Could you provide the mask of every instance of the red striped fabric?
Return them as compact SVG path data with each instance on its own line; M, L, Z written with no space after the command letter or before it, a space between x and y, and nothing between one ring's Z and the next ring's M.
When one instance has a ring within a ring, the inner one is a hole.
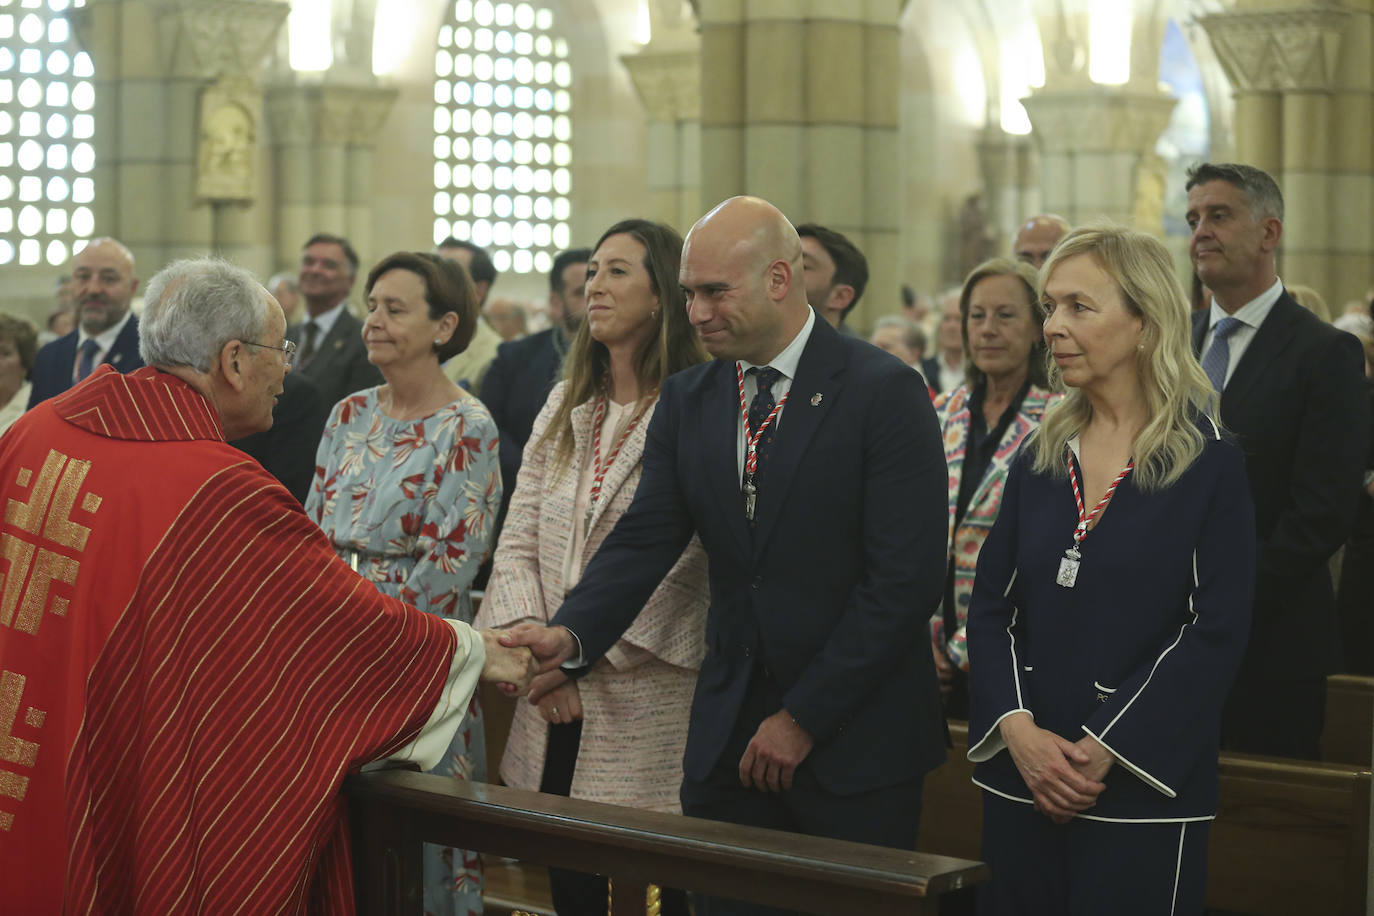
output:
M283 487L220 438L218 422L198 394L170 376L102 374L26 416L0 444L0 497L28 499L18 475L53 450L91 464L81 490L101 497L90 530L64 616L45 615L36 634L0 627L0 668L25 676L24 701L48 710L24 800L0 799L0 811L14 814L9 829L0 832L0 861L7 862L0 912L137 913L349 913L354 909L346 821L336 792L345 773L410 741L425 722L445 681L456 638L444 622L387 598L349 570Z

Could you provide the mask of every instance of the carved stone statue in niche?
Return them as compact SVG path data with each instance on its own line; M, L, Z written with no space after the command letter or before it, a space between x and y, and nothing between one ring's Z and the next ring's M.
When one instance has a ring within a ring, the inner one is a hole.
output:
M982 195L977 193L967 196L959 215L960 244L959 253L959 276L964 277L989 256L992 249L992 242L987 236L987 223Z
M252 201L256 191L257 140L261 115L261 93L249 83L222 81L204 90L202 95L197 160L197 196L203 200L220 201Z

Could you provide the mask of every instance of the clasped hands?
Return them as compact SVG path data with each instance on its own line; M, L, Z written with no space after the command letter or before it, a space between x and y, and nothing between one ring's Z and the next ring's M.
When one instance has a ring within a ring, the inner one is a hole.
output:
M1021 776L1032 793L1036 809L1058 823L1065 823L1075 815L1092 807L1105 787L1103 781L1116 759L1090 734L1075 742L1036 726L1029 713L1019 712L1008 716L999 724L1002 737Z
M530 686L529 701L538 707L545 720L556 723L581 718L582 710L575 682L568 679L558 668L579 651L576 640L565 627L522 623L505 631L499 636L502 646L529 648L538 664L539 674ZM739 762L739 778L743 786L770 792L790 791L796 768L812 750L814 740L783 708L761 722ZM511 684L501 684L500 689L511 697L521 692Z

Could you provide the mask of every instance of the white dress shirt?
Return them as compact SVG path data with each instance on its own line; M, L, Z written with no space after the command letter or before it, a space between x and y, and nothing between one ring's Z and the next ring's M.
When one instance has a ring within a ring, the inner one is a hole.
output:
M93 370L104 362L117 337L121 333L133 314L131 310L126 310L124 315L116 324L93 337L97 344L97 350L91 365ZM74 384L80 380L78 376L80 368L82 348L84 343L92 337L78 326L78 337L76 355L72 369L72 380Z
M1273 285L1230 315L1213 300L1210 309L1208 329L1203 340L1199 358L1207 353L1212 341L1214 329L1219 321L1226 317L1234 317L1242 323L1233 330L1228 338L1229 357L1223 389L1235 370L1245 350L1278 299L1282 295L1284 287L1281 279L1277 279Z
M767 365L781 373L781 377L773 384L771 391L776 402L789 392L802 354L815 325L816 315L815 310L808 310L808 317L803 327L789 344ZM745 405L751 405L758 389L756 377L748 372L757 365L741 359L737 364L744 373ZM744 429L744 418L741 414L737 420L737 452L739 476L742 485L747 448ZM777 413L772 422L774 431L780 427L785 407Z

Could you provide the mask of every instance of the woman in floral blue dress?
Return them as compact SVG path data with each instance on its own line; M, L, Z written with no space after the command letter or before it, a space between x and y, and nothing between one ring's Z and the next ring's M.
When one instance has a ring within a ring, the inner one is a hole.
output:
M354 394L335 405L317 453L315 478L305 509L332 540L337 552L378 589L432 613L471 622L473 615L469 588L491 545L492 524L501 498L497 428L485 406L446 377L439 365L466 348L476 327L477 304L470 278L460 265L425 253L394 253L370 272L366 285L368 317L362 330L370 361L380 368L386 384ZM425 912L431 916L465 916L482 913L482 869L478 853L425 845ZM463 779L485 780L485 750L480 710L475 699L444 760L432 772Z

